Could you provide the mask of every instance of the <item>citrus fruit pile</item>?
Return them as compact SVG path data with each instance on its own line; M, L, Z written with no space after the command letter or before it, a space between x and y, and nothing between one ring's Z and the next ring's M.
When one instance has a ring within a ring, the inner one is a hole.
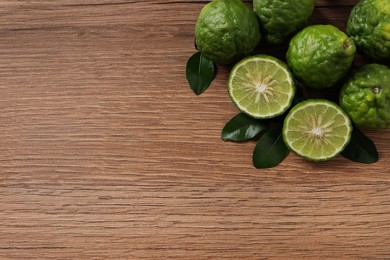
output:
M308 26L307 22L315 8L315 0L286 1L282 0L253 0L253 8L239 0L214 0L204 6L197 20L195 28L195 44L198 52L189 59L186 69L187 80L195 93L199 96L211 83L215 74L215 65L233 65L227 83L228 94L240 113L230 120L222 131L222 140L227 141L243 141L258 139L253 155L253 163L256 168L267 168L276 166L286 158L290 151L310 161L325 161L342 154L345 158L362 163L373 163L379 159L374 143L357 128L390 128L390 36L390 0L360 0L353 8L346 22L346 33L331 24L318 24ZM265 54L263 46L277 45L283 50L283 43L288 47L284 60ZM354 62L356 52L366 57L368 64L358 67Z

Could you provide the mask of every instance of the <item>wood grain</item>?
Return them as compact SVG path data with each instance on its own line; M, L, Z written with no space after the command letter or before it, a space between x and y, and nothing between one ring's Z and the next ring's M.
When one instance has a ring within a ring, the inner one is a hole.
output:
M201 97L194 97L185 79L185 63L193 51L193 31L197 15L206 1L164 0L87 0L83 1L69 0L1 0L0 8L0 259L288 259L303 258L314 259L390 259L390 130L365 131L376 142L381 161L371 165L360 165L339 157L329 163L313 164L291 155L279 167L267 170L255 170L250 161L255 143L225 143L220 140L220 130L237 111L229 99L225 87L229 68L221 68L212 86ZM347 15L355 1L317 0L317 7L311 23L332 23L344 29ZM273 49L275 55L283 55L282 50Z

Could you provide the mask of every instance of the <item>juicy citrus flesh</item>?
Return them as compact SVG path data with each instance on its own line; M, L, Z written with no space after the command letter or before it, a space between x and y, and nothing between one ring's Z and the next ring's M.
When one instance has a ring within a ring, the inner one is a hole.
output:
M294 107L285 118L283 130L283 137L286 144L291 150L309 160L316 161L322 161L331 159L340 153L349 142L352 130L350 119L342 109L338 105L326 100L309 100L301 103Z
M250 57L244 59L235 65L230 74L228 85L229 95L240 111L245 113L252 117L261 119L266 118L272 118L285 112L290 106L295 93L295 88L292 75L286 65L281 61L273 57L265 55L258 55Z

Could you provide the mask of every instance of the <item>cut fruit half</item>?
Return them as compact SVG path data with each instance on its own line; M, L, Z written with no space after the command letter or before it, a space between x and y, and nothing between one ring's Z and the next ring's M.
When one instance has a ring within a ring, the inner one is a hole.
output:
M254 118L262 119L275 117L284 113L291 105L295 92L293 77L286 64L279 60L271 56L265 55L258 55L245 58L234 66L229 76L228 87L229 94L232 100L240 111Z
M314 161L322 161L331 159L343 151L351 137L352 127L351 122L348 116L339 106L332 102L320 99L318 100L308 100L300 103L291 109L285 119L283 129L283 137L286 144L291 150L309 160Z

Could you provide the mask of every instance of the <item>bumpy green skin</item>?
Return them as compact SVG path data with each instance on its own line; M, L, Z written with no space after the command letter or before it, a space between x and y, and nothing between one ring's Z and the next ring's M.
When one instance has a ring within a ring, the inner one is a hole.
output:
M390 0L361 0L353 9L348 20L346 32L354 41L357 47L358 51L362 52L364 55L377 61L390 61Z
M255 12L259 18L261 26L265 35L267 42L274 44L281 44L287 41L292 35L305 26L306 23L313 11L314 7L314 0L297 0L293 1L279 0L253 0L253 7Z
M306 28L293 37L290 42L287 57L288 64L298 79L304 84L309 87L316 88L326 88L331 87L342 78L343 78L348 71L354 58L356 48L352 40L344 33L332 25L314 25Z
M354 73L352 75L341 89L340 96L340 105L344 110L350 116L352 120L357 126L365 128L390 128L390 68L379 64L369 64L361 68Z
M230 64L251 53L261 40L261 36L258 22L256 16L252 10L240 0L214 0L205 6L202 10L197 20L195 32L197 48L204 56L221 65Z

